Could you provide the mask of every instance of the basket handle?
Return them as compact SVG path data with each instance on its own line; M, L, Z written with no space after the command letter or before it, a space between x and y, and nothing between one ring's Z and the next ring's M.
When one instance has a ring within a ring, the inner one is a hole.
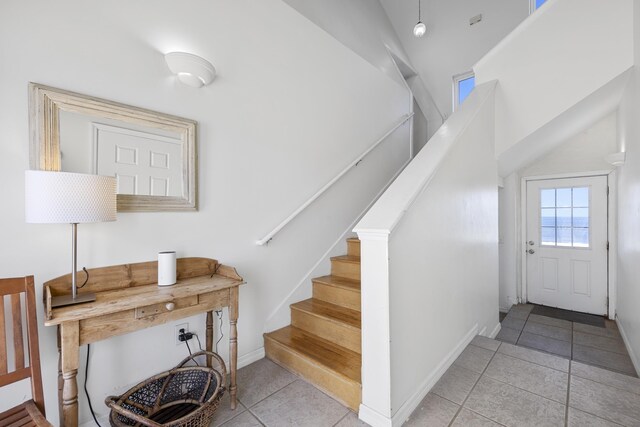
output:
M193 360L197 357L203 355L214 358L218 362L222 369L222 373L223 381L226 385L226 379L227 375L226 366L223 360L217 353L204 350L194 353L187 357L176 366L172 371L174 371L184 366L188 362Z
M108 396L105 400L105 404L114 411L145 426L152 427L163 427L163 425L155 422L123 408L116 403L121 397L115 396Z

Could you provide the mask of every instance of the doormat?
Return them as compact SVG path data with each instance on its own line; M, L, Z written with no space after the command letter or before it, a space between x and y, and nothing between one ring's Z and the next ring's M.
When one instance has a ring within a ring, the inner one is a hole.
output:
M532 314L570 321L573 322L585 324L598 327L605 328L605 320L603 316L599 316L550 307L539 305L535 305L531 313Z

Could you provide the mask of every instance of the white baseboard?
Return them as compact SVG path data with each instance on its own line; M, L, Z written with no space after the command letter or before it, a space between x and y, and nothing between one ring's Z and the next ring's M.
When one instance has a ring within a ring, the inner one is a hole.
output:
M266 348L262 347L258 349L244 355L243 355L238 358L238 369L239 369L257 361L265 357L265 349Z
M500 331L501 329L501 324L502 323L498 322L494 329L492 331L488 338L490 338L494 339Z
M405 402L392 417L391 420L367 408L365 413L360 412L360 418L374 427L392 427L401 426L410 416L431 389L444 374L467 346L478 333L478 326L476 323L472 328L447 355L427 378L423 382L419 387L416 393ZM373 413L378 414L378 418L367 421L361 416L370 417ZM361 412L364 405L360 405Z
M375 411L368 407L363 404L359 405L359 411L358 416L360 420L366 423L371 426L376 427L392 427L392 422L391 418L385 416Z
M617 325L622 337L624 343L632 362L636 371L636 373L640 373L640 361L634 351L629 342L628 336L625 331L623 324L618 317L616 320Z

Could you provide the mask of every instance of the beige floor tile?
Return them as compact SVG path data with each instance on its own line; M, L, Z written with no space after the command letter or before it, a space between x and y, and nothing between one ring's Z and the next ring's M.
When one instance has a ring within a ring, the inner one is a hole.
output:
M603 419L584 412L578 410L573 408L569 408L568 415L568 427L617 427L621 425Z
M211 425L213 427L219 426L233 418L241 414L246 410L244 406L239 402L235 410L230 409L230 396L228 392L226 392L221 401L214 415Z
M623 354L628 354L624 343L621 338L612 338L575 331L574 330L573 339L574 344L578 344L603 350Z
M556 339L523 331L521 334L517 344L523 346L570 358L571 356L571 342Z
M553 326L528 321L524 327L523 331L552 338L559 340L570 342L572 338L572 331L569 329L561 328Z
M499 332L496 337L496 340L509 343L514 344L516 343L520 335L521 331L502 326Z
M224 424L220 427L262 427L263 425L258 419L249 412L246 411L239 415L240 416L235 417Z
M511 315L511 317L521 319L526 321L530 314L530 310L512 308L507 314L507 315Z
M453 364L445 373L432 389L430 392L458 404L462 404L470 392L480 376L480 374L465 368L459 365Z
M572 322L566 320L553 318L534 314L531 314L528 319L529 322L532 322L562 328L572 330Z
M640 426L640 396L634 393L631 393L575 376L571 376L569 406L597 416L604 419L628 426Z
M418 407L411 415L402 427L422 427L426 426L433 427L447 427L458 411L459 406L449 401L431 393L429 393L423 400Z
M513 313L510 312L503 320L501 323L501 327L506 327L517 330L522 330L526 322L526 319L515 317Z
M571 374L579 377L587 379L613 387L640 395L640 379L601 368L574 361L571 361Z
M266 426L299 426L318 427L333 426L347 414L348 409L319 390L302 380L297 380L250 408L251 412Z
M597 335L613 338L619 338L620 334L617 327L610 327L602 328L580 323L574 323L573 327L574 331L582 332Z
M574 344L573 349L573 359L585 363L624 373L628 375L636 376L635 368L628 355L610 352L590 347Z
M563 372L499 353L493 358L484 375L494 379L556 401L566 405L568 374Z
M337 427L367 427L370 425L358 419L358 415L351 411L347 415L334 426Z
M565 372L569 372L569 359L564 358L535 350L506 343L503 343L499 349L498 352L530 362L550 368Z
M475 372L480 373L485 369L494 353L495 352L469 344L454 363L467 369Z
M238 398L246 407L250 407L277 391L296 380L298 377L266 358L263 358L239 370L237 374L238 392Z
M498 348L500 346L500 342L490 338L478 335L473 338L471 344L476 346L481 347L485 349L490 350L495 352Z
M564 425L565 415L565 406L559 403L495 380L483 376L475 387L464 406L469 409L483 416L506 426L531 427L559 427Z
M454 421L451 425L453 427L500 427L500 425L488 419L463 407Z

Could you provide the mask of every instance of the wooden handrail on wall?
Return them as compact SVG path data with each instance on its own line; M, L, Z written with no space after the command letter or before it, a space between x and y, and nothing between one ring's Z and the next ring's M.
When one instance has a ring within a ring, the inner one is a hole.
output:
M375 143L359 156L337 175L330 181L326 184L290 215L269 233L263 238L257 241L256 244L261 246L267 244L281 230L299 214L311 204L350 170L354 167L396 130L414 116L414 112L412 112L403 116L400 121L380 138Z

